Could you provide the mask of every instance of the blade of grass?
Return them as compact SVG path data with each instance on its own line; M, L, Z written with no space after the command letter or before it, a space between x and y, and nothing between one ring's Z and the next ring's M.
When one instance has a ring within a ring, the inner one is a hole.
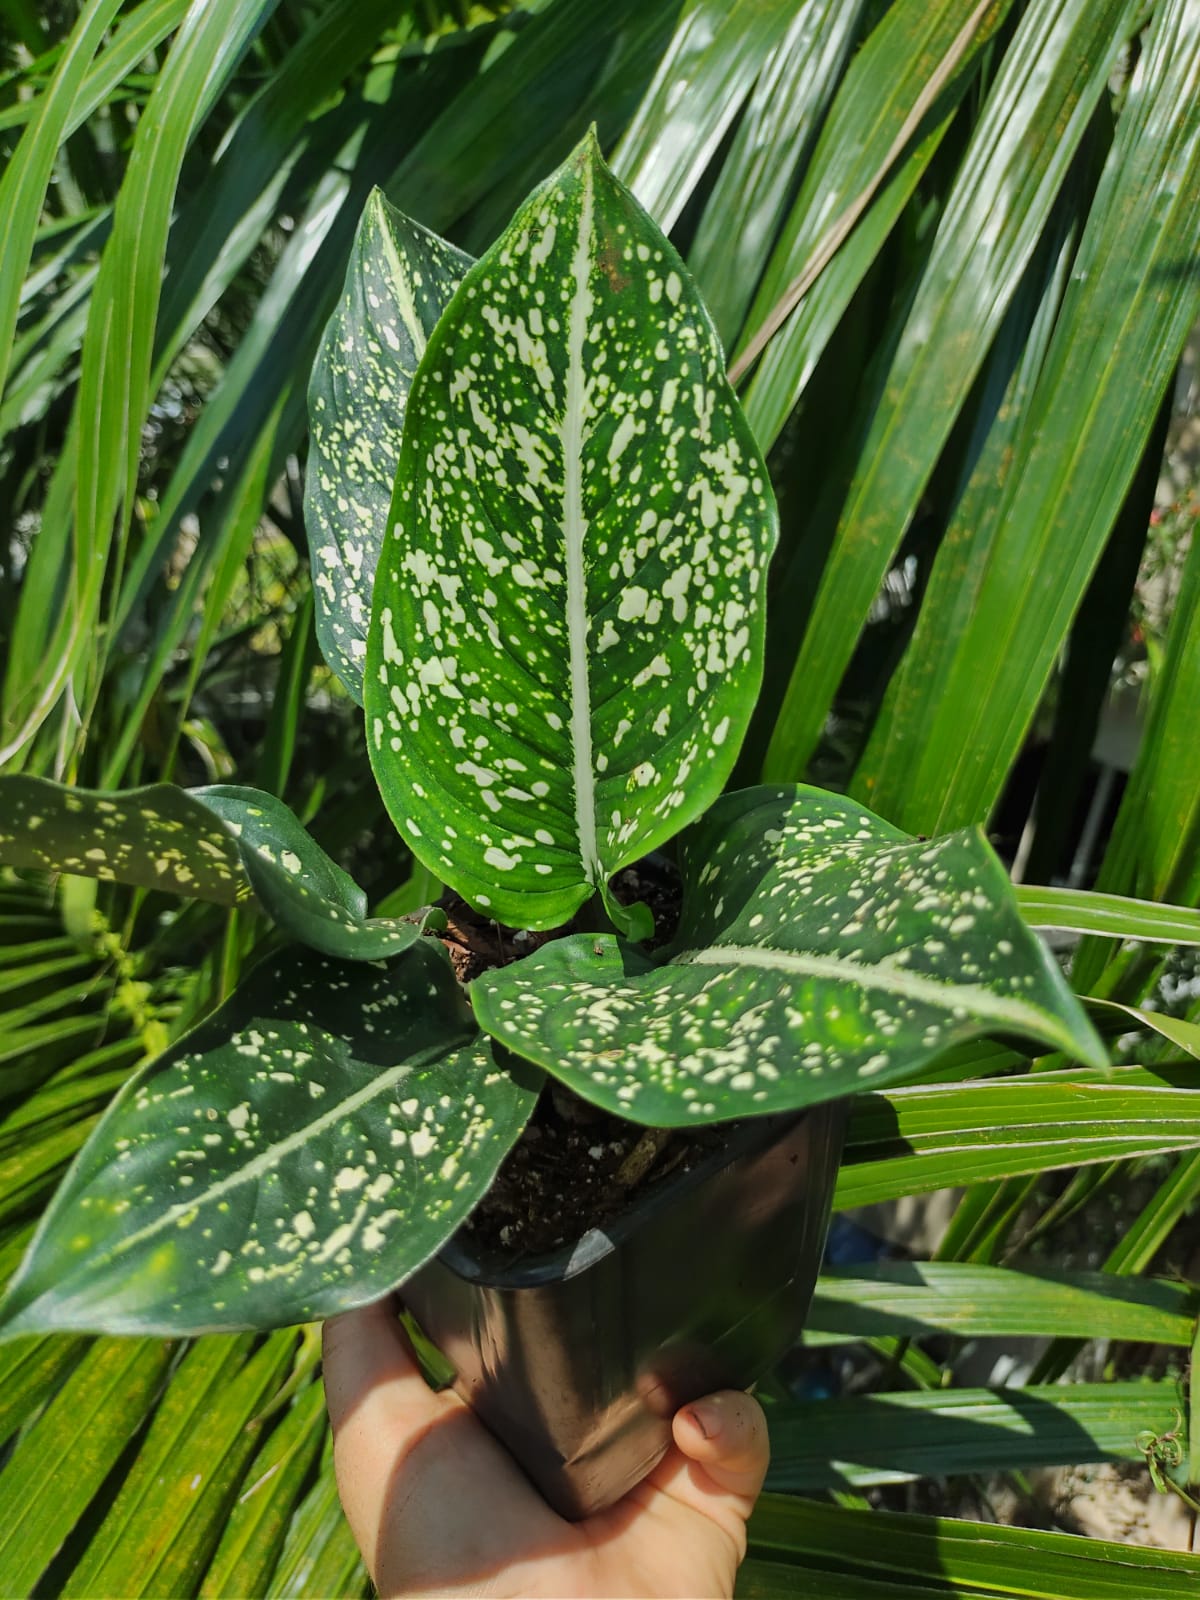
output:
M276 0L232 0L218 12L194 3L180 26L138 127L114 211L112 233L102 257L82 358L78 407L87 424L80 429L75 502L75 567L76 647L72 651L72 672L90 641L103 578L111 558L119 575L137 481L142 426L149 407L154 342L168 232L185 151L217 93L274 7ZM90 685L100 681L104 652L86 678ZM113 519L118 518L115 547L112 540Z
M35 707L0 757L22 746L41 723L92 647L103 582L112 555L118 571L136 483L142 423L147 411L154 330L162 284L163 259L178 177L188 143L225 79L271 8L272 0L233 0L218 12L200 2L193 5L180 28L138 128L113 217L113 229L102 257L84 346L76 414L86 422L79 430L74 489L74 554L69 595L70 619L51 673L42 657L25 663L14 694L20 699L24 681L43 685ZM87 683L95 684L103 650L88 664Z
M70 282L63 294L47 308L40 322L19 335L13 346L9 381L0 410L0 439L22 427L39 422L76 379L76 358L85 332L90 296L97 272L87 268Z
M306 586L293 614L291 629L280 657L279 673L255 779L256 785L281 797L285 792L295 752L298 731L306 706L306 693L312 670L321 660L314 627L314 608L312 590Z
M204 597L198 633L188 654L187 674L162 761L164 776L173 773L177 746L199 681L237 579L241 575L269 490L273 469L286 453L287 443L281 431L298 403L294 389L283 387L259 432L241 473L230 475L204 519L218 530L213 541L200 540L182 578L159 617L159 624L136 695L124 713L122 731L113 741L100 777L102 787L119 787L134 756L144 721L172 658L180 648L192 624L199 594L209 573L214 573Z
M767 1487L790 1492L903 1482L911 1479L1044 1466L1143 1459L1134 1438L1145 1429L1161 1434L1176 1425L1180 1387L1173 1379L1141 1382L899 1393L851 1397L773 1407L768 1421L773 1451Z
M689 0L650 86L612 157L613 169L667 233L672 228L737 115L769 55L783 38L795 6L790 0Z
M1200 1148L1200 1119L1196 1118L1194 1098L1200 1077L1187 1067L1153 1072L1122 1067L1106 1078L1084 1071L1046 1072L994 1083L967 1085L938 1085L859 1096L854 1104L834 1205L842 1209L949 1186L1147 1154Z
M42 510L40 525L23 577L17 613L13 623L2 686L0 737L9 740L0 750L0 766L20 770L29 751L28 744L52 710L61 692L61 671L45 670L47 663L63 663L73 625L66 598L71 580L71 505L77 456L78 428L73 415L52 474Z
M24 280L55 160L88 67L120 5L120 0L89 0L68 38L54 74L0 180L0 213L5 219L5 245L0 257L0 390L4 389Z
M951 189L841 517L767 757L766 775L770 780L800 777L815 745L860 631L949 435L1050 219L1051 211L1107 82L1134 7L1133 0L1062 0L1026 11L1006 52Z
M155 339L155 364L150 387L157 389L188 334L201 323L259 243L278 206L283 185L308 141L308 125L325 114L346 80L361 65L396 14L395 0L350 0L318 15L223 136L218 156L200 184L181 205L167 247L167 277Z
M928 645L947 660L936 696L927 702L923 741L907 792L923 796L921 831L935 833L987 817L1020 748L1080 600L1128 489L1188 332L1200 308L1200 275L1193 267L1200 249L1200 2L1167 0L1155 19L1127 97L1015 459L1005 482L987 569L967 616Z
M142 4L119 19L110 39L86 72L60 136L60 143L70 137L99 109L109 103L115 91L129 75L180 24L191 0L143 0ZM0 129L27 124L35 114L39 103L37 99L18 103L0 113Z

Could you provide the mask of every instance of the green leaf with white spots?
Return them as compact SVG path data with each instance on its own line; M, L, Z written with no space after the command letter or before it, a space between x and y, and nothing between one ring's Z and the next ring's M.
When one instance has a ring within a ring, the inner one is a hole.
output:
M480 1036L442 951L426 942L395 964L349 964L294 950L261 965L223 1007L122 1089L59 1189L0 1308L0 1336L55 1330L184 1333L276 1326L322 1317L373 1300L411 1273L442 1245L485 1191L532 1110L537 1086L495 1060L491 1043Z
M315 600L317 638L327 661L357 701L362 699L362 678L375 569L391 503L409 388L431 332L473 259L395 210L377 188L368 199L352 249L341 298L324 334L309 385L310 446L305 487L305 508Z
M250 897L251 891L236 842L226 829L191 792L161 783L120 793L86 790L20 774L0 775L0 864L100 878L233 906Z
M979 830L966 830L932 841L915 840L847 799L807 787L757 788L725 796L680 843L685 896L681 927L671 947L655 959L610 936L566 938L474 981L470 991L481 1026L502 1042L545 1067L585 1098L635 1122L670 1127L791 1109L911 1077L947 1048L987 1034L1018 1035L1100 1067L1108 1063L1103 1046L1045 948L1021 921L1007 876Z
M309 836L285 804L269 794L250 788L220 785L189 790L158 784L123 792L90 791L21 775L0 776L0 864L100 878L234 906L255 896L285 934L310 947L345 959L378 960L407 950L421 934L422 920L368 918L366 895Z
M514 925L545 929L565 922L614 873L673 835L717 797L730 771L762 677L763 580L778 528L774 503L759 451L725 377L721 346L686 268L652 220L607 169L591 135L521 207L507 230L465 278L430 339L411 391L391 519L376 579L364 690L369 749L383 796L413 854L476 906Z
M264 792L244 787L218 785L192 791L201 804L222 820L236 840L250 884L268 914L286 935L328 955L353 960L376 960L400 954L418 940L425 919L372 918L367 915L367 897L360 887L323 852L283 802Z

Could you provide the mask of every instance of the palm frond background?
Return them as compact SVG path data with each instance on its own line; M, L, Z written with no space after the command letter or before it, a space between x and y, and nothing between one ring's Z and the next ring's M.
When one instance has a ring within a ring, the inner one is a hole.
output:
M1109 892L1200 906L1200 556L1194 499L1152 523L1177 365L1200 311L1200 0L490 0L0 1L0 753L7 767L100 785L235 778L279 792L390 912L424 902L429 888L381 814L352 706L316 653L301 502L306 378L370 187L475 253L588 127L687 256L711 306L780 495L784 536L771 579L768 675L740 780L816 778L916 832L989 824L1036 882L1069 877L1115 662L1141 683L1145 730L1101 861L1082 865ZM845 1208L953 1186L963 1191L934 1261L842 1268L821 1281L809 1341L816 1359L857 1350L855 1394L800 1400L793 1362L770 1391L775 1464L741 1579L745 1595L1184 1595L1196 1585L1196 1559L1047 1532L969 1524L864 1508L899 1483L994 1478L1067 1463L1130 1462L1184 1488L1200 1479L1200 1434L1186 1380L1200 1305L1186 1227L1200 1204L1200 1046L1109 1011L1121 1064L1108 1078L991 1047L955 1053L924 1083L857 1102L837 1204ZM32 1339L0 1351L0 1591L7 1594L355 1595L367 1585L333 1490L314 1329L192 1342ZM247 915L72 880L50 885L0 878L0 1274L11 1272L55 1183L123 1077L218 1000L269 935ZM1089 936L1072 958L1080 991L1200 1022L1200 987L1189 948ZM962 1375L977 1340L1040 1339L1029 1381L981 1390ZM1173 594L1161 630L1148 622L1138 571L1157 562ZM1081 1253L1080 1216L1102 1244Z

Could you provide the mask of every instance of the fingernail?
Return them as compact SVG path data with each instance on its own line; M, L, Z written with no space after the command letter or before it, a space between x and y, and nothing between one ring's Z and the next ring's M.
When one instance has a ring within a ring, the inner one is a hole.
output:
M719 1408L708 1402L700 1402L689 1407L688 1411L691 1418L706 1439L712 1439L721 1432L722 1423Z

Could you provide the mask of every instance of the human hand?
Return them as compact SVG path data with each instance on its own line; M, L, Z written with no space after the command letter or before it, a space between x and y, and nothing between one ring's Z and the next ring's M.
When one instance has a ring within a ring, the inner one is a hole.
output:
M746 1546L745 1525L764 1479L769 1455L765 1419L755 1399L738 1391L724 1391L679 1410L673 1420L674 1444L657 1467L616 1505L579 1523L567 1522L548 1506L514 1461L457 1395L431 1391L421 1374L389 1299L331 1320L324 1329L324 1382L334 1436L335 1469L343 1508L380 1596L729 1596Z

